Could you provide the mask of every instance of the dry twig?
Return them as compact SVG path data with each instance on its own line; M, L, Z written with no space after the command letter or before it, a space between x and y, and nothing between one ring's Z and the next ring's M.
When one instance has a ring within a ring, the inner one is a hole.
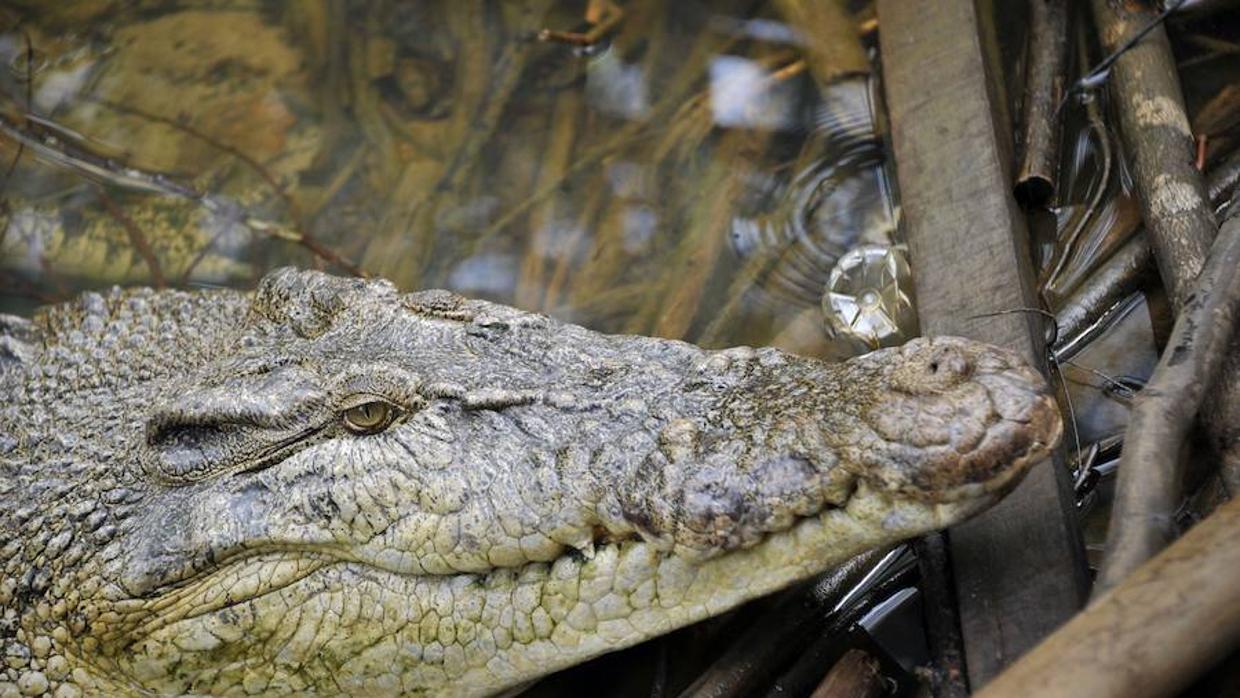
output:
M96 186L100 199L109 215L119 222L125 230L133 247L143 259L148 268L153 286L158 289L166 287L166 281L157 257L141 229L123 209L119 207L116 203L102 186Z

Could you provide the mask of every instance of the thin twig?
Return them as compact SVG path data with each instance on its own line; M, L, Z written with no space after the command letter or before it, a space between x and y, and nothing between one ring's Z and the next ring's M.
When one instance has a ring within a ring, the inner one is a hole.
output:
M27 121L38 127L38 131L28 131L0 116L0 134L18 143L30 146L32 151L54 164L77 172L101 184L139 192L166 195L188 200L214 211L221 209L220 200L161 173L145 171L99 155L86 148L80 141L83 137L49 120L28 115ZM252 230L299 244L325 263L333 264L356 276L368 277L363 269L304 231L296 219L297 210L291 199L286 198L293 227L253 217L247 214L242 216L240 222ZM238 157L255 168L273 187L279 195L286 196L275 179L256 161L225 145L209 139L208 143ZM185 131L202 139L208 137L191 130ZM175 122L162 120L170 125L177 126ZM123 225L125 220L118 217Z
M1105 386L1101 388L1085 381L1076 381L1115 395L1125 399L1133 399L1136 394L1129 385L1095 368L1071 361L1064 361L1063 364L1085 372L1099 378L1104 382Z
M162 124L181 132L237 159L249 167L265 181L273 191L284 203L291 217L302 227L299 207L285 186L260 162L240 149L223 142L197 129L185 122L156 114L129 105L118 103L101 97L87 96L82 100L99 104L117 112L132 115L151 122Z
M1177 467L1186 439L1202 400L1220 373L1232 338L1236 317L1240 310L1240 219L1234 196L1230 213L1212 247L1207 263L1187 296L1163 355L1145 389L1136 396L1126 434L1104 563L1094 591L1099 595L1112 587L1165 546L1174 536L1174 515L1180 504L1181 468Z

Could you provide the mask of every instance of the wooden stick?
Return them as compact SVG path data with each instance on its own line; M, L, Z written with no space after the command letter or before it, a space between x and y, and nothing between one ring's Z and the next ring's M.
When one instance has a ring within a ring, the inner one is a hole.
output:
M1175 695L1199 675L1240 646L1240 584L1236 584L1236 571L1240 569L1240 501L1239 497L1226 504L1048 638L974 696L978 698L1014 698L1020 696L1059 698L1086 696L1093 698L1140 698Z
M1055 360L1061 363L1070 359L1089 344L1097 335L1095 328L1114 318L1113 312L1124 304L1128 298L1142 289L1153 276L1152 257L1143 236L1131 238L1091 274L1089 279L1065 299L1056 313L1057 331L1056 343L1052 350Z
M1068 4L1066 0L1030 0L1029 53L1020 141L1022 155L1015 188L1016 198L1027 205L1044 206L1052 199L1056 189L1060 130L1059 108L1065 93L1065 66L1068 54Z
M1175 467L1204 396L1219 375L1232 340L1236 318L1240 311L1240 218L1234 195L1229 216L1215 241L1204 269L1188 292L1169 341L1151 379L1134 401L1120 464L1104 563L1095 587L1095 595L1105 592L1168 544L1174 535L1173 517L1180 504L1182 469Z
M1183 306L1193 281L1202 267L1217 226L1208 202L1202 174L1194 167L1195 146L1184 106L1176 66L1165 31L1160 25L1118 59L1111 71L1111 88L1119 115L1120 129L1128 149L1136 187L1147 232L1161 276L1176 310ZM1114 4L1108 0L1092 0L1093 15L1105 51L1115 51L1138 32L1146 28L1156 13L1133 3Z

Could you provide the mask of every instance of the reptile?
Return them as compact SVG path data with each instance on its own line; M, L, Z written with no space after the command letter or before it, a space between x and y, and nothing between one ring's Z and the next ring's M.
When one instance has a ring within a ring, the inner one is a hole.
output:
M746 346L711 352L677 340L607 335L495 303L434 291L400 292L390 283L281 268L266 275L253 291L114 289L0 321L0 534L0 648L0 695L486 695L711 616L827 569L862 551L952 525L994 503L1059 442L1062 420L1042 376L1009 350L958 338L924 338L837 364Z

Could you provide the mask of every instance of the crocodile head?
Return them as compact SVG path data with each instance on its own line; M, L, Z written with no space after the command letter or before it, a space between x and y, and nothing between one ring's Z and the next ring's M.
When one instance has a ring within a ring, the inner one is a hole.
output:
M956 338L921 339L835 366L762 348L706 351L679 341L604 335L510 308L440 292L398 293L390 284L281 269L268 276L254 293L120 291L48 310L0 344L6 393L0 441L0 532L4 533L1 640L25 659L0 670L0 680L104 690L209 693L486 694L700 619L823 570L863 550L953 524L993 503L1059 440L1060 418L1040 376L1009 351Z

